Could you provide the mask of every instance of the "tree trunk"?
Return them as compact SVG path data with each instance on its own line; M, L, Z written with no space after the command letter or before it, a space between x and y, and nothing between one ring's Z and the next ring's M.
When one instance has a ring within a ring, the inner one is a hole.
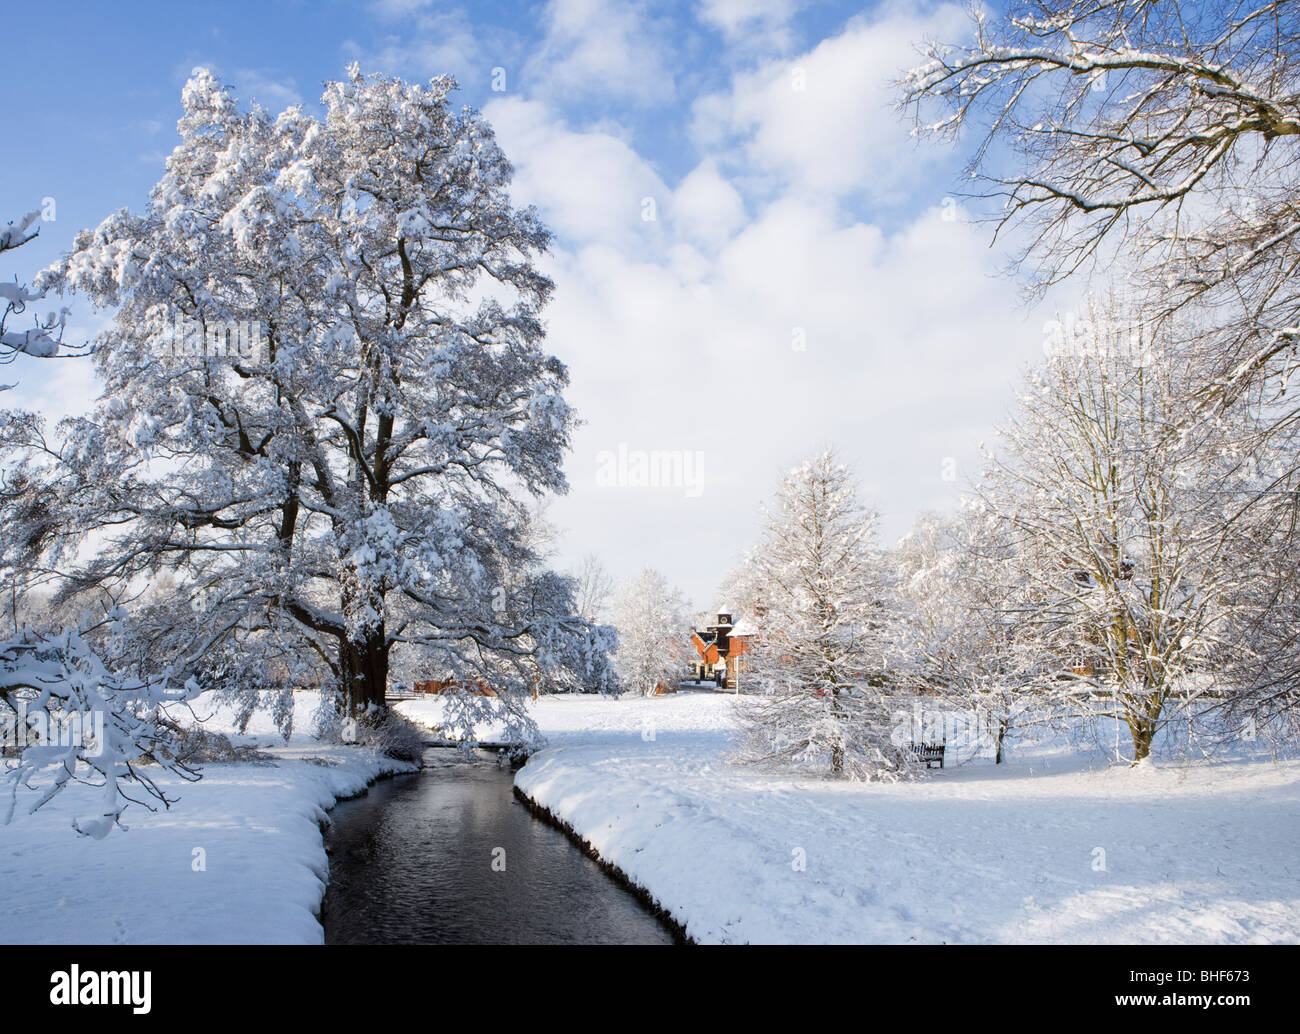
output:
M370 630L361 641L343 639L340 643L340 677L345 711L350 716L356 716L364 712L372 705L381 708L385 707L389 657L384 627L382 623L377 628Z
M998 722L995 740L996 753L995 760L995 764L1001 764L1004 760L1004 742L1006 734L1008 730L1009 722L1005 719Z
M845 753L842 743L837 743L832 747L831 762L831 770L834 775L839 776L843 774L845 757ZM842 708L839 698L839 688L833 688L827 691L831 694L830 709L842 736Z
M1129 723L1134 749L1134 765L1147 758L1150 754L1152 744L1154 737L1155 723L1141 719L1133 719Z

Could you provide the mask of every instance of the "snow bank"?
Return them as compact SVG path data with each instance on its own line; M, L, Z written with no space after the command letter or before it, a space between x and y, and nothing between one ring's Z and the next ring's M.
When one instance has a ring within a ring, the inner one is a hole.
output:
M725 760L732 723L729 698L709 693L648 700L543 700L533 712L552 746L532 756L515 785L571 828L669 911L697 942L1197 943L1300 942L1300 762L1239 761L1130 769L1053 752L996 767L983 762L937 771L920 784L875 785L775 776L729 765Z
M103 842L77 837L70 827L72 815L85 812L89 787L71 786L35 815L17 814L12 824L0 827L0 884L9 890L0 917L0 943L322 943L324 933L316 917L329 870L319 825L336 800L358 794L379 776L413 768L366 748L322 745L297 732L288 745L274 735L268 719L258 716L238 743L256 742L273 757L270 763L207 764L201 781L187 784L165 773L158 780L169 796L180 799L170 810L154 813L133 804L124 815L128 831L114 830ZM211 731L229 731L229 715L206 705L201 697L195 708ZM304 719L315 709L315 697L297 702Z

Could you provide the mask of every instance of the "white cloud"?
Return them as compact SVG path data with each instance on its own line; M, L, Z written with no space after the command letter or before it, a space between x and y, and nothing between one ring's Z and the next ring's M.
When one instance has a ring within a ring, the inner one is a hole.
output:
M434 0L372 0L367 6L369 11L377 17L383 20L401 20L426 9L432 4Z
M880 199L915 181L927 161L927 154L916 147L894 106L894 80L915 61L914 43L926 36L953 36L965 25L963 12L954 5L945 5L924 18L892 9L876 17L855 19L842 34L822 41L808 53L780 61L770 61L735 78L729 92L700 99L694 109L694 133L702 145L716 147L737 143L746 159L774 181L811 192L844 195L861 191Z
M466 83L476 76L487 82L498 59L489 57L462 9L426 11L427 4L416 0L378 0L375 9L381 20L396 23L395 31L383 37L379 46L363 47L352 41L345 42L343 50L361 64L363 71L376 71L403 76L418 81L425 81L437 75L448 74Z
M1039 323L1018 312L1014 284L992 277L985 233L968 224L944 222L936 206L892 236L862 223L840 223L832 210L787 197L770 206L722 247L715 262L679 240L655 260L631 258L623 249L595 243L556 253L552 271L560 288L549 314L550 344L569 364L574 378L570 397L584 418L568 468L573 490L553 510L574 556L595 549L630 574L644 564L659 566L705 606L714 582L755 538L758 504L769 497L780 471L829 442L837 443L861 474L865 490L886 512L885 532L893 538L905 531L917 510L955 504L960 485L942 480L945 458L953 457L962 476L975 472L979 443L1006 406L1019 364L1035 355ZM675 491L601 487L596 481L596 455L624 443L634 449L704 451L705 491L697 500Z
M589 103L616 100L642 105L660 104L673 98L677 89L671 69L672 35L668 26L652 17L645 5L614 0L550 0L545 11L546 38L524 67L524 77L530 95L553 99L580 98Z
M598 240L633 250L661 241L661 209L671 192L651 167L623 140L602 131L577 132L564 125L543 103L511 97L491 102L484 109L502 145L518 169L512 192L519 203L537 203L551 228L564 237L570 246ZM653 202L654 221L643 218L647 197Z
M672 196L671 215L676 232L686 239L706 245L714 244L726 239L742 225L745 219L744 203L738 190L719 173L716 163L711 159L706 159L686 176Z
M744 93L745 76L711 101L739 134L672 185L613 127L574 129L549 104L512 97L494 101L486 111L518 172L512 191L518 204L537 203L558 237L547 267L558 287L547 315L550 347L568 363L574 380L569 396L584 419L567 467L573 491L553 506L553 519L567 530L565 560L595 550L623 577L647 565L659 567L704 606L715 582L757 533L757 509L784 468L832 441L856 464L866 491L886 511L885 532L892 538L906 530L918 509L954 505L962 485L942 479L946 458L953 457L960 477L974 474L981 442L1005 409L1020 363L1039 354L1041 322L1021 311L1015 283L994 274L997 260L981 227L942 218L941 197L888 232L844 208L837 193L862 176L916 173L913 151L883 157L872 152L886 140L907 139L886 96L851 67L851 57L880 52L921 31L909 22L853 26L809 55L809 71L837 82L832 117L798 136L809 153L774 146L770 135L798 114ZM622 443L631 449L704 451L704 495L597 484L597 455ZM728 172L760 158L765 167L764 191ZM858 111L868 143L858 144L836 119ZM660 199L660 219L645 225L638 206L645 195Z
M103 388L89 357L46 361L50 368L31 395L30 408L44 416L51 427L64 417L85 415L92 407Z
M700 20L717 28L729 42L755 48L764 47L783 51L791 42L790 23L799 5L795 0L702 0L700 6Z

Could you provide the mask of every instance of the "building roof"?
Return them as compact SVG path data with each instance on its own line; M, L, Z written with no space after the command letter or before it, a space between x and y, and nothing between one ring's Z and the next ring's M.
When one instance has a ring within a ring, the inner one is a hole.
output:
M757 627L753 621L747 617L743 617L733 625L729 633L731 638L754 636L757 632Z

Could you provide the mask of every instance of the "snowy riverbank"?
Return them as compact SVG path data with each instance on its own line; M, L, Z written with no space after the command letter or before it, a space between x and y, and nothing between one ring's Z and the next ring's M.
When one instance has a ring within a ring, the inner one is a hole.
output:
M298 732L286 746L260 714L239 743L256 743L273 758L270 763L207 764L201 781L187 784L164 773L158 784L179 802L168 811L154 812L133 804L123 817L129 831L115 830L101 842L79 837L71 829L72 816L92 811L97 801L88 787L72 786L35 815L17 815L9 826L0 826L0 886L6 887L6 908L0 911L0 943L321 943L324 935L317 917L329 870L319 825L337 800L357 795L380 776L413 768L368 748L323 745ZM314 698L304 695L296 728L306 729ZM206 727L213 731L229 731L229 715L218 712ZM206 715L201 699L195 709Z
M1127 768L1066 752L1023 750L1005 767L979 762L932 772L932 779L909 785L856 784L768 775L729 765L724 759L733 722L727 695L685 694L655 700L545 699L533 711L549 742L517 775L516 786L576 832L670 912L699 942L991 942L1150 943L1297 942L1300 936L1300 762L1238 761ZM429 717L438 704L424 701L401 705L413 717Z

